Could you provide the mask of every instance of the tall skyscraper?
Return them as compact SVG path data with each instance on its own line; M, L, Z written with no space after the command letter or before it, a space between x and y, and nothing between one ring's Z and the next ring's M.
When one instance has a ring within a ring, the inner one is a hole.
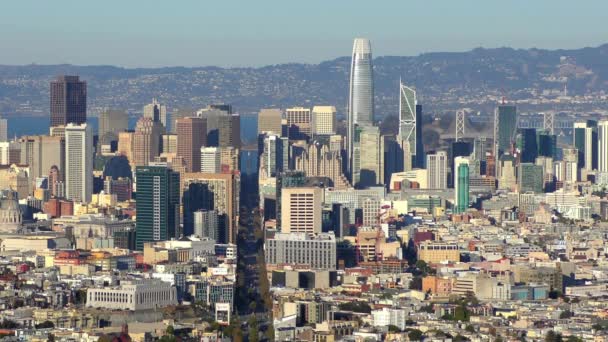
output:
M374 121L374 97L373 74L371 45L369 40L364 38L357 38L354 40L351 64L349 93L348 114L347 141L349 165L349 173L352 174L353 156L355 136L355 125L372 125Z
M336 115L336 108L333 106L314 106L312 110L312 135L335 135L337 126Z
M588 171L591 171L598 168L598 125L597 121L591 120L584 122L576 122L574 125L574 147L578 149L578 166Z
M195 229L195 213L201 210L212 210L214 205L213 198L213 193L209 188L209 184L197 183L190 183L183 191L182 201L183 207L183 234L187 236L189 235L196 234Z
M535 128L526 128L520 130L521 134L521 155L520 159L521 163L534 163L536 158L538 154L537 133Z
M7 119L1 118L0 119L0 142L4 142L8 141L8 123Z
M262 138L263 142L262 154L260 160L260 171L264 173L265 177L275 177L277 173L289 169L289 143L288 138L277 136L279 135L267 135Z
M289 138L292 140L305 140L311 138L312 126L312 119L311 112L310 108L298 107L295 107L286 109L286 117L287 121Z
M180 119L176 120L177 146L177 155L182 157L186 163L186 172L196 172L200 171L201 159L200 159L202 146L206 145L206 120L198 117L189 117Z
M86 123L87 97L87 85L85 81L80 81L78 76L58 76L50 85L50 112L51 118L50 126L64 126L69 123L80 124Z
M201 147L200 150L200 172L207 173L221 173L221 152L220 148L216 147Z
M133 164L136 166L144 166L153 161L155 157L159 155L161 144L161 137L164 133L164 129L160 122L157 122L148 117L143 117L137 122L135 131L133 135Z
M136 250L143 250L144 243L154 241L159 241L168 240L177 236L179 228L179 207L180 201L179 197L180 191L179 187L180 181L179 173L175 172L166 166L159 163L158 165L140 166L136 167L137 193L136 209L137 213L136 222Z
M469 205L469 159L464 157L456 157L454 162L455 168L455 179L454 184L455 192L455 204L454 208L456 213L462 213L466 211Z
M66 192L66 197L71 200L78 202L83 202L87 203L91 201L93 190L93 134L90 127L86 124L79 125L73 124L68 124L65 129L65 155L66 159L65 166Z
M428 187L430 189L447 189L447 161L448 157L446 151L438 151L434 153L427 154L427 159L426 163L428 176L427 175Z
M176 121L183 118L190 117L195 117L197 116L195 110L191 108L179 108L171 113L170 118L171 116L170 123L171 121L170 127L168 131L173 132L171 133L176 133L177 126Z
M407 141L409 146L409 154L413 160L408 162L413 163L415 167L420 167L416 161L418 161L417 154L419 149L418 144L421 137L418 136L418 125L422 124L417 121L419 114L415 90L400 83L399 121L399 141Z
M383 146L381 139L380 131L378 127L369 127L364 127L360 134L360 147L359 151L360 155L359 182L357 185L361 187L365 187L372 186L384 183L384 152L382 148Z
M518 179L519 193L530 192L541 193L543 192L544 178L544 173L543 166L530 163L521 163L519 166Z
M598 171L602 173L608 173L608 120L605 120L598 122Z
M133 149L134 131L126 131L118 133L118 151L117 149L118 154L126 157L131 165L134 165Z
M158 122L162 124L166 130L167 126L167 109L166 105L159 103L154 97L152 103L145 105L143 109L143 117L152 119L154 122Z
M98 130L98 138L101 144L109 145L109 144L118 142L118 133L128 130L128 116L125 111L121 110L106 109L99 115Z
M29 174L30 182L33 182L36 178L46 176L51 166L55 165L59 167L60 172L65 172L65 167L66 157L65 138L58 136L23 136L18 141L20 145L20 163L29 165ZM90 153L94 153L91 148Z
M516 160L514 156L510 154L502 154L499 160L498 176L499 184L499 189L514 191L516 190L517 181L516 174Z
M499 105L495 113L494 132L495 154L498 159L504 152L510 152L511 147L515 140L515 136L517 129L517 111L515 106L511 105Z
M267 133L271 133L280 135L282 131L282 122L281 124L282 116L282 111L279 109L261 109L258 115L258 135Z
M163 134L161 137L161 154L173 154L177 155L178 151L178 138L177 134Z
M288 233L321 233L322 225L322 201L323 189L315 187L300 187L296 188L283 188L281 196L281 213L282 221L281 232Z
M540 131L537 136L538 144L538 155L540 156L554 158L557 156L557 136L548 132ZM596 150L597 152L597 142L595 142ZM596 161L596 167L597 165L597 159Z
M217 211L219 215L226 214L226 220L225 228L226 234L226 242L231 243L236 243L238 224L238 216L240 205L240 176L238 172L232 173L224 173L220 174L216 173L211 174L203 173L188 173L184 174L183 188L186 189L193 183L207 184L209 189L213 194L213 209Z
M422 141L422 137L423 135L422 130L423 126L422 115L422 105L417 103L416 108L416 151L414 163L413 167L420 168L424 168L425 156L424 149L424 145Z
M197 116L206 119L207 125L207 135L206 146L219 147L226 147L231 146L239 149L241 145L240 134L240 115L231 113L232 109L230 105L213 105L197 111Z

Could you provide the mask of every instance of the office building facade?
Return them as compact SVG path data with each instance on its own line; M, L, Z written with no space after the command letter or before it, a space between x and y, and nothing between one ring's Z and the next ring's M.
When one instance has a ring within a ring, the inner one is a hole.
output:
M93 190L93 134L90 127L86 124L79 125L73 124L68 124L65 129L65 177L66 181L65 190L67 199L77 202L83 202L87 203L91 201Z
M137 212L136 221L136 248L143 251L144 243L148 242L168 240L177 236L179 226L180 182L180 175L165 165L158 164L147 166L138 166L136 169L136 182L137 195L136 208Z
M78 76L65 76L59 76L50 83L50 127L65 126L69 123L80 124L86 123L87 115L86 116L87 106L87 86L86 82L80 80Z

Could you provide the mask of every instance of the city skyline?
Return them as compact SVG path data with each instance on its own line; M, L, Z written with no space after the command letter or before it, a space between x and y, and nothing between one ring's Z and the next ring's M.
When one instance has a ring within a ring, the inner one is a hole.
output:
M294 62L315 63L345 55L352 36L364 36L374 41L376 56L409 55L439 51L463 51L482 46L488 48L507 46L518 48L576 48L599 45L605 42L602 32L602 16L608 9L608 4L600 2L578 4L577 12L548 0L530 2L519 0L503 4L474 1L463 4L444 1L429 4L389 1L383 6L372 6L362 1L351 2L348 12L342 4L316 1L312 4L286 4L273 1L253 5L245 2L215 3L211 6L190 0L179 7L157 1L142 7L136 3L121 3L79 4L72 1L60 1L50 4L31 1L14 2L7 5L0 16L0 31L7 33L0 38L0 43L6 48L0 64L38 63L42 64L113 65L132 67L177 66L255 66ZM333 30L326 30L326 25L289 25L296 20L310 22L333 22ZM158 21L167 25L134 25L135 21ZM239 21L240 25L223 25L227 17ZM404 13L413 13L408 20L401 20ZM561 22L573 23L564 31Z

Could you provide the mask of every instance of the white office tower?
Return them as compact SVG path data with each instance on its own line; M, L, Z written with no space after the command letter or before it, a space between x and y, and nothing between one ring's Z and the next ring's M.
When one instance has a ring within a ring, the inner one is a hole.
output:
M374 121L374 98L373 75L372 57L370 40L363 38L357 38L354 40L351 65L348 111L348 119L347 140L349 164L349 171L352 172L352 162L354 145L355 125L372 125Z
M7 119L0 118L0 142L3 142L8 141L8 124Z
M427 175L429 189L447 189L447 153L444 151L439 151L435 153L427 155L427 163L426 161L428 177Z
M65 167L66 197L71 200L78 202L83 202L87 203L91 201L93 190L93 135L90 127L86 124L78 125L70 123L65 128L65 159L66 157Z
M152 103L145 105L143 109L143 117L147 117L151 119L155 122L160 122L167 129L167 109L166 105L159 103L155 97L152 102Z
M193 213L194 228L193 231L195 236L202 237L207 237L212 239L216 241L219 241L220 236L219 232L218 215L217 211L213 210L200 210Z
M409 162L411 163L412 156L416 155L416 145L417 141L416 132L417 125L416 118L416 106L417 104L416 93L414 89L407 86L400 82L399 122L399 131L398 136L402 146L405 155L409 155Z
M18 142L14 142L4 141L0 143L0 165L4 165L19 164L21 155L21 144Z
M314 106L312 112L312 124L313 128L312 131L313 135L334 135L336 132L336 128L337 124L336 119L336 108L333 106Z
M598 171L601 173L608 173L608 120L598 121Z
M292 188L283 188L281 195L281 232L286 233L321 233L322 225L322 205L323 189L314 187L296 187Z
M201 173L221 173L221 152L219 148L215 147L203 147L200 149L201 155Z

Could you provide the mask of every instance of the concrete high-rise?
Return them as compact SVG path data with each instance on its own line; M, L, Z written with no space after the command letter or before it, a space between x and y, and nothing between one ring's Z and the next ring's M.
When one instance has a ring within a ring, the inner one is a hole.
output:
M282 131L282 111L279 109L261 109L258 115L258 135L262 134L271 133L280 135Z
M159 103L154 97L152 103L145 105L143 109L143 117L152 119L155 122L159 122L167 129L167 109L166 105Z
M155 121L148 117L143 117L137 122L135 131L133 135L133 165L138 166L144 166L155 160L153 159L160 154L161 137L164 133L164 129L160 123Z
M118 135L119 133L128 129L128 116L126 112L122 110L107 109L102 112L99 116L98 131L98 137L99 141L103 144L110 144L110 142L114 142L118 141Z
M175 134L163 134L161 138L161 154L172 154L177 155L178 151L178 136Z
M190 108L179 108L171 113L170 118L171 116L170 122L170 126L168 130L168 132L176 133L176 127L177 129L176 121L183 118L190 117L196 117L196 113L194 109Z
M118 151L117 149L118 154L126 157L131 165L134 165L133 149L134 131L126 131L124 132L119 132L118 135Z
M315 187L299 187L295 188L283 188L281 196L281 232L286 233L321 233L322 225L322 203L323 189Z
M456 213L462 213L466 211L469 205L469 186L470 182L469 173L469 159L464 157L456 157L454 163L455 171L454 184L455 192L454 190L455 197L454 208Z
M176 120L177 148L177 155L182 157L186 163L186 172L199 172L200 170L201 161L200 156L201 147L206 145L206 133L207 129L206 124L206 119L195 117L188 117L180 119Z
M337 125L336 116L336 108L333 106L314 106L312 110L312 135L332 135L336 134Z
M288 169L289 165L289 145L288 138L281 137L277 135L267 135L263 137L263 143L262 154L260 160L260 171L267 177L275 177L277 173Z
M213 195L213 210L217 211L219 215L226 214L226 242L231 243L236 243L237 232L238 228L238 217L240 204L240 176L238 172L233 173L185 173L183 180L183 189L187 189L192 184L207 184L209 189Z
M24 136L19 139L20 163L28 165L29 169L30 184L34 182L36 178L47 175L49 169L55 164L59 168L60 172L64 172L66 159L65 138L57 136ZM94 153L91 148L90 153Z
M180 175L165 165L160 164L151 166L139 166L136 168L137 190L137 195L136 208L137 212L136 223L136 250L143 250L144 243L154 241L162 241L177 237L179 225L179 206L180 202L179 193Z
M352 173L352 163L355 135L355 125L372 125L374 121L374 97L373 74L371 45L369 40L364 38L357 38L354 40L351 64L349 92L348 115L347 139L349 166L349 172Z
M207 173L221 173L221 152L220 148L216 147L202 147L199 152L200 154L200 172Z
M428 154L426 163L428 176L427 175L428 185L428 189L447 189L447 162L448 156L445 151L439 151L432 154Z
M54 80L50 82L50 127L60 126L64 126L69 123L80 124L86 123L87 115L86 116L87 104L87 85L85 81L80 81L78 76L59 76Z
M0 142L3 142L8 141L8 123L7 119L1 118L0 119Z
M378 127L368 126L363 128L360 134L360 147L359 151L360 155L359 178L359 182L354 184L357 186L364 187L372 186L384 183L384 154L382 141L380 131Z
M197 116L206 119L207 125L207 135L206 146L219 147L226 147L231 146L239 149L241 145L240 134L240 115L231 113L232 108L228 105L213 105L197 111Z
M73 124L68 124L65 129L65 155L66 159L65 164L66 198L78 202L83 202L87 203L91 201L93 190L93 134L90 127L86 124L79 125Z
M589 120L584 122L578 122L574 123L574 147L578 149L578 166L588 171L591 171L598 168L598 125L597 121Z
M312 134L312 116L310 108L298 107L294 107L286 109L286 116L288 128L288 135L290 140L305 140L310 138Z
M598 122L598 171L602 173L608 173L608 120L605 120Z

